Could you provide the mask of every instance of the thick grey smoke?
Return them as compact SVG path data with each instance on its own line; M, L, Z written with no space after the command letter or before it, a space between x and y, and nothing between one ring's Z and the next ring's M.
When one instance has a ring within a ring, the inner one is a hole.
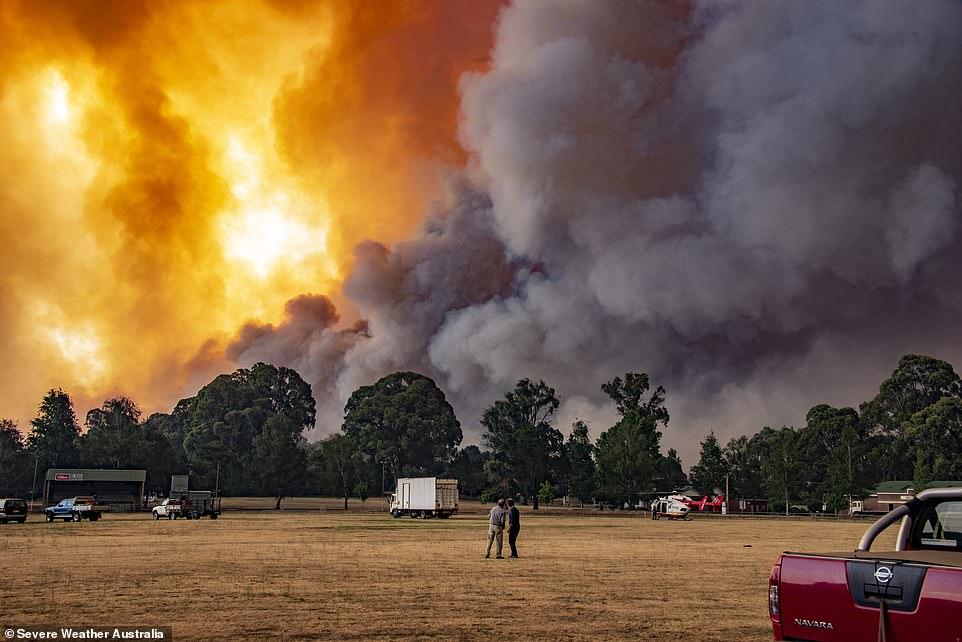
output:
M799 422L814 403L854 404L869 397L904 351L922 351L954 360L962 356L962 336L955 330L962 303L959 185L962 168L962 4L948 0L913 8L897 2L727 3L523 2L502 12L491 71L462 77L462 141L473 157L451 212L430 218L421 237L388 249L373 242L360 246L345 292L367 322L363 330L335 330L336 312L324 299L295 300L285 325L246 328L230 351L239 362L267 359L295 367L314 384L326 433L338 426L343 403L354 388L398 368L414 368L436 377L450 396L470 437L481 409L523 376L542 377L568 399L561 417L593 420L595 433L607 427L612 414L599 390L600 382L629 370L645 370L668 388L672 418L665 440L691 462L701 436L711 428L724 438L772 424Z

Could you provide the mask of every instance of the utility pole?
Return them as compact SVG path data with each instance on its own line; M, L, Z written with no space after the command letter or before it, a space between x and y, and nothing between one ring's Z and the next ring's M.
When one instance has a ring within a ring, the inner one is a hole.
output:
M726 473L725 501L724 502L725 512L727 515L730 511L729 498L729 474Z
M35 499L36 484L36 480L38 472L39 460L39 456L35 460L35 469L33 479L33 483L31 491L31 507L34 503Z
M219 472L220 464L218 461L215 476L215 497L219 497Z

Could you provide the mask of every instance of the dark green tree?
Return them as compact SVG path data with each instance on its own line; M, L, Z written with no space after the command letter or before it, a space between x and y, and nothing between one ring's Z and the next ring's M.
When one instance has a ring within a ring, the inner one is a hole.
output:
M345 510L348 510L348 500L357 483L364 477L365 464L362 454L351 438L343 434L334 434L323 440L311 452L311 466L319 477L321 494L336 497L343 497Z
M568 495L576 498L583 502L589 501L596 495L596 471L593 456L593 447L591 443L588 427L583 421L579 420L573 424L571 433L565 444L565 456L567 461L565 483Z
M638 498L638 494L648 492L654 488L654 480L658 472L659 459L652 455L652 443L654 429L654 417L649 416L641 419L634 417L625 417L611 428L600 435L594 447L597 474L598 490L603 498L620 502L626 501L632 503Z
M666 391L661 385L646 399L646 394L651 386L648 373L636 373L628 372L623 380L618 376L601 386L602 391L614 401L622 419L634 422L642 429L646 431L650 455L656 460L661 457L660 446L662 434L658 429L658 425L667 426L669 414L665 405Z
M702 440L699 461L691 468L690 480L695 489L699 492L706 495L724 491L729 470L720 445L713 431Z
M863 470L866 448L859 416L853 408L835 408L823 403L810 409L806 416L806 425L799 433L797 446L802 463L801 471L808 483L807 488L810 492L809 504L825 504L834 510L847 506L850 497L859 495L864 491Z
M768 451L765 455L762 464L763 483L768 493L768 497L775 498L776 502L784 501L785 513L789 514L792 499L800 496L798 489L804 487L804 479L800 469L802 463L797 449L798 433L792 428L784 427L769 434Z
M685 473L679 455L675 449L671 448L667 451L666 455L661 461L661 476L664 481L664 487L662 490L669 491L679 489L688 484L688 477Z
M914 453L913 470L915 480L920 483L916 487L923 487L928 483L935 480L955 480L962 479L962 400L956 397L946 397L912 416L905 435L905 443L911 447Z
M554 390L542 381L535 383L526 378L518 381L514 389L483 412L481 420L482 428L482 444L491 451L491 458L487 465L489 475L509 490L514 488L533 500L533 509L538 510L538 491L545 481L557 480L563 457L563 435L548 422L560 404Z
M43 472L50 468L68 468L76 466L80 460L78 443L80 431L69 395L60 389L51 389L44 397L40 405L38 415L31 423L32 429L27 439L27 448L39 461L39 469Z
M32 477L34 470L34 460L25 447L22 436L14 422L7 419L0 419L0 497L27 497L33 482Z
M226 495L253 494L261 491L262 485L254 471L257 467L253 460L254 440L272 415L283 413L302 432L314 425L314 404L309 385L293 370L259 363L248 369L240 369L231 374L220 375L201 389L195 397L180 400L169 420L160 418L156 420L174 442L181 434L183 451L186 456L193 484L202 487L214 488L216 482Z
M730 471L730 478L729 491L734 498L752 499L756 498L767 497L767 492L764 488L764 478L762 472L762 464L769 450L768 445L774 432L771 428L766 428L752 436L742 436L731 439L726 445L724 452L726 463Z
M306 456L298 441L303 426L281 411L273 414L267 419L259 433L253 439L254 454L253 458L256 474L260 482L262 491L268 493L276 498L275 509L280 510L282 499L299 491L303 486L306 473Z
M666 391L660 386L646 398L651 383L647 373L628 373L623 378L616 377L600 387L615 403L621 418L617 424L600 436L595 448L595 457L599 490L607 498L634 502L638 493L647 492L655 488L659 480L664 484L662 473L664 469L660 448L662 434L658 429L659 424L665 426L669 420L669 413L665 405ZM637 449L641 447L645 448L644 454Z
M160 413L154 413L147 418L144 425L148 432L154 433L164 436L171 448L171 472L175 474L188 474L189 467L186 453L183 446L185 433L185 410L184 399L175 406L174 412L170 414Z
M436 474L444 470L452 460L462 439L461 427L451 406L433 380L423 375L410 372L398 372L382 378L373 385L361 387L352 394L346 405L342 429L374 463L386 465L394 480L403 475Z
M142 445L138 434L140 411L134 402L127 398L121 397L105 401L101 408L89 410L85 422L87 431L80 440L81 458L86 466L118 469L131 467L131 462L139 458Z
M105 401L101 408L90 410L86 418L86 432L80 439L81 460L87 467L122 469L143 469L147 471L146 487L153 491L165 491L169 486L170 475L174 459L173 450L169 441L155 426L140 422L141 411L131 399L120 397Z
M950 363L927 356L910 354L903 356L891 376L882 383L875 398L861 405L861 414L868 427L874 432L896 436L900 435L904 424L916 413L946 397L959 397L962 392L962 383Z
M487 487L488 481L485 471L485 466L490 457L490 452L482 451L476 445L470 445L458 451L445 473L445 477L459 480L459 490L462 497L478 498Z
M902 440L909 421L914 414L946 397L960 397L962 385L953 367L945 361L922 355L907 354L903 356L891 376L882 383L875 398L861 405L860 412L864 430L870 438L871 448L868 454L868 471L874 472L869 481L871 485L880 480L912 479L915 456L905 446Z
M283 413L297 428L297 434L313 429L315 424L316 406L310 385L295 371L289 368L275 366L263 363L256 363L248 370L240 370L234 373L234 377L240 379L243 385L251 390L255 405L264 405L271 414Z

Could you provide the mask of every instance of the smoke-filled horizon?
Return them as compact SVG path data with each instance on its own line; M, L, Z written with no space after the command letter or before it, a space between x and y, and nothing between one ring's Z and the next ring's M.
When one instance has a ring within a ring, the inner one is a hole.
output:
M345 252L303 250L305 269L279 289L269 280L258 286L272 294L263 314L248 314L242 327L196 337L192 357L152 363L157 380L172 368L183 374L177 392L190 394L214 372L263 361L294 368L311 383L319 407L315 437L338 430L345 400L355 388L401 368L435 378L459 414L468 443L477 440L479 412L524 377L545 379L564 400L555 424L566 434L575 418L587 419L595 436L614 422L614 407L599 390L602 382L628 371L644 371L667 390L671 419L663 440L692 464L702 436L713 429L722 440L770 425L799 424L813 404L855 405L870 398L904 353L917 351L960 363L962 340L955 330L962 304L959 183L962 175L962 6L945 0L908 14L898 2L804 3L517 2L468 21L474 40L449 34L454 14L427 2L412 34L409 15L382 23L377 15L330 21L329 41L381 52L361 61L393 65L391 90L372 88L351 75L372 70L361 63L335 66L329 57L302 53L300 70L272 100L273 125L263 134L282 149L278 175L296 185L306 203L324 194L327 214L319 220ZM434 163L443 177L407 191L415 156L420 168ZM350 103L363 112L333 120L351 89L374 100ZM419 56L390 55L410 42L420 44ZM231 293L200 279L230 306ZM229 262L211 269L221 276L237 271ZM407 117L383 119L400 102ZM448 38L424 43L426 36L445 32ZM283 316L277 290L287 293Z

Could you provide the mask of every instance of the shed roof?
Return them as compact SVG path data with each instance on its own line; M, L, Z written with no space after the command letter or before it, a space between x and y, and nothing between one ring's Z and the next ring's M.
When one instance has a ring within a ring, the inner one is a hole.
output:
M146 474L145 470L87 469L48 469L44 478L48 481L79 481L118 482L136 482L141 483L145 482ZM67 475L67 479L57 479L58 475Z

